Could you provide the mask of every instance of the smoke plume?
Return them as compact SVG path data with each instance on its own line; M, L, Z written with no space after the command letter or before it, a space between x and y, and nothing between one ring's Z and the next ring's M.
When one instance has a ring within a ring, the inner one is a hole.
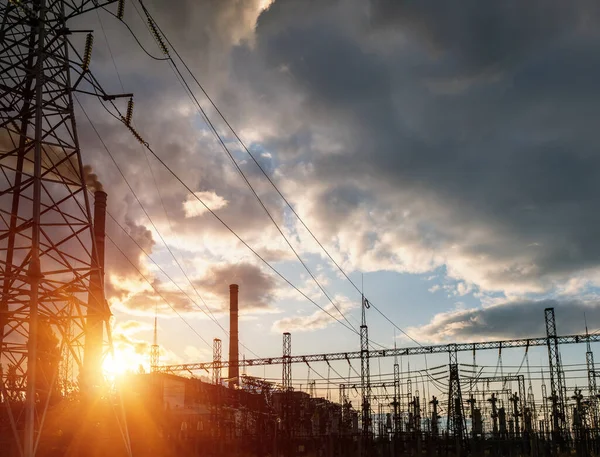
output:
M85 181L87 187L94 191L103 191L103 187L102 183L98 179L97 174L93 173L93 168L89 165L84 165L83 170Z

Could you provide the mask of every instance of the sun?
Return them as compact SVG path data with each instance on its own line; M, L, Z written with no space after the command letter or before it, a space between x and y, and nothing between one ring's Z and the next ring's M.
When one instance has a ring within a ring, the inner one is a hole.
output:
M145 358L141 355L132 350L115 349L114 354L109 354L105 359L102 366L103 372L106 377L110 379L113 379L127 373L136 372L139 370L140 365L144 366L146 362Z
M113 355L109 354L105 359L102 366L104 374L109 377L112 377L123 374L127 371L127 365L124 359L117 354Z

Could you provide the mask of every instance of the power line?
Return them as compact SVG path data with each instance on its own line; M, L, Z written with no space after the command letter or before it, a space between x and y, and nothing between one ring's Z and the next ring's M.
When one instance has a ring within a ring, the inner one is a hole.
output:
M76 101L98 137L102 145L108 154L123 179L152 226L167 250L173 258L176 263L183 274L204 305L210 313L210 315L177 285L173 279L169 278L191 301L194 305L208 317L227 334L227 332L210 311L210 309L185 271L166 242L134 190L128 181L110 150L100 135L97 129L91 120L89 116L76 96L74 96ZM240 345L253 354L258 355L245 345L240 342ZM162 268L161 271L166 274Z
M320 283L296 250L260 197L237 162L213 123L210 119L193 92L173 59L169 57L174 69L180 77L187 90L188 95L190 96L220 145L229 158L240 175L270 220L295 256L317 285L321 291L344 320L353 328L355 333L359 333L357 331ZM155 21L151 16L141 1L140 3L141 7L149 20L155 23ZM189 68L181 58L166 36L165 38L179 58L189 72Z
M121 121L130 131L134 136L179 183L218 221L241 243L253 253L256 257L285 282L311 303L316 306L337 322L348 329L356 333L356 331L342 322L308 296L295 285L273 266L243 239L220 217L178 176L150 146L133 128L132 126L125 123L118 116L112 115ZM111 101L111 105L120 114L118 107ZM94 77L94 83L98 83Z
M113 245L123 256L131 265L138 273L150 286L154 291L182 320L210 349L212 346L201 334L196 331L193 327L161 293L154 285L141 271L128 257L123 251L109 235L105 235Z
M358 292L362 295L362 291L358 287L335 260L328 251L309 228L264 169L240 137L202 85L178 52L167 36L147 10L142 0L138 0L145 13L154 23L171 48L202 92L239 143L243 149L251 158L258 168L288 207L331 261ZM398 330L416 344L422 345L405 331L394 323L389 317L370 301L369 301L374 309ZM239 171L243 174L234 160L234 162ZM209 121L210 126L214 129L213 124ZM327 294L323 291L325 295L329 298ZM218 135L217 131L213 131ZM220 142L222 141L219 135ZM226 147L223 142L223 146Z
M198 297L202 302L210 315L211 320L228 336L231 335L229 331L225 329L217 319L200 294L176 257L160 233L160 232L144 208L141 202L127 180L112 154L100 137L99 133L94 126L82 106L85 115L94 130L100 139L105 149L140 206L150 221L154 229L184 275L192 288ZM141 149L153 180L154 186L158 194L162 209L166 217L171 232L173 233L171 219L165 207L163 198L145 148L141 145ZM112 61L113 65L119 81L122 91L125 92L124 85L118 69L101 19L98 11L96 11ZM240 345L254 355L260 357L254 352L240 341ZM104 104L101 100L102 106L111 114ZM118 120L121 120L112 115ZM78 104L81 105L77 99Z
M237 163L222 138L204 110L179 69L171 57L167 58L170 63L176 77L188 96L196 105L203 118L210 127L221 146L227 154L234 165L268 216L297 258L323 293L328 299L334 308L348 324L353 332L358 335L359 333L352 325L321 284L302 259L264 204L262 200L258 195L246 176ZM372 340L370 346L378 346L382 348L385 346ZM149 20L154 20L145 9L145 11ZM116 116L110 113L116 119L121 120ZM136 10L141 17L137 7ZM331 316L328 312L326 313Z
M245 246L258 258L281 278L305 298L324 312L333 319L345 327L357 334L359 333L354 328L350 327L342 322L304 293L282 274L269 263L255 250L246 242L227 224L208 207L191 189L150 147L148 143L144 141L130 125L123 123L144 146L159 162L164 167L168 170L171 175L175 177L178 182L183 185L190 194L197 200L223 225ZM112 107L120 114L119 110L111 100ZM109 113L114 117L122 122L124 121L110 112ZM95 84L98 84L97 80L91 75ZM107 108L103 105L105 109Z

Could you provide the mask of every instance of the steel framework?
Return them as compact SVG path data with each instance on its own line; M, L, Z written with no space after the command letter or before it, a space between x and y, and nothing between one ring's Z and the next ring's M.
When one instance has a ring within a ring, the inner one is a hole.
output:
M102 326L109 314L107 305L89 290L92 276L102 277L92 229L92 220L74 115L72 93L89 72L92 36L88 35L83 60L79 56L69 38L74 34L67 26L70 19L113 2L88 0L72 1L20 0L0 3L0 280L2 284L0 303L0 364L7 368L3 370L2 387L6 389L8 368L11 372L11 388L18 398L24 400L26 413L23 454L30 457L35 451L36 395L58 384L58 373L38 373L38 326L43 323L59 338L59 346L66 347L78 371L82 375L87 328L86 315L93 314L99 318ZM99 359L89 365L99 370ZM72 372L68 366L63 372Z
M283 366L282 373L282 383L284 391L288 391L292 389L291 360L292 360L291 353L291 334L287 332L283 334L283 355L282 362Z
M466 425L463 407L462 395L460 383L459 370L457 355L457 351L455 348L449 351L449 378L448 401L448 433L454 437L458 448L462 448L466 440Z
M154 322L153 339L153 343L151 347L150 362L151 372L156 372L157 368L159 364L160 349L158 343L158 334L157 317L155 314Z
M538 338L518 339L509 340L435 345L373 350L369 350L369 358L374 358L448 353L454 349L459 352L477 350L488 350L527 347L547 346L547 336ZM264 358L247 359L239 362L246 367L312 362L327 362L343 360L356 360L361 358L361 350L360 351L346 352L302 355ZM158 366L158 371L163 372L196 371L212 369L212 362L169 365ZM600 342L600 334L593 334L588 336L584 334L557 336L555 341L559 344L577 344L589 342ZM222 361L222 367L228 367L228 361Z
M594 358L589 339L589 335L587 331L587 325L586 327L586 335L588 335L586 358L586 363L588 374L588 386L589 390L588 394L590 403L590 409L592 412L592 426L594 433L597 433L598 428L597 397L597 386L595 372Z
M221 385L221 372L222 350L222 341L216 337L213 341L213 363L212 374L213 378L212 381L214 385Z
M560 441L565 428L565 407L563 374L562 369L556 329L555 313L553 308L545 308L545 321L547 337L547 343L549 363L551 392L550 399L552 403L552 415L553 433L555 440Z
M362 296L362 317L360 329L361 367L361 396L362 400L361 411L362 434L365 442L368 441L370 434L371 421L370 406L370 396L371 392L370 377L369 346L368 331L368 327L366 323L366 310L370 307L369 302Z

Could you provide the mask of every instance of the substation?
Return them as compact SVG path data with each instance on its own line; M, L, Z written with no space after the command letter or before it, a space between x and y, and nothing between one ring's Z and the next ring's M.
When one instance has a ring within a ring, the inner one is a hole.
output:
M247 359L239 355L239 286L230 284L229 356L222 354L222 341L215 338L212 361L180 365L160 365L156 320L149 373L132 374L112 384L104 379L101 366L112 347L109 307L105 295L105 231L107 198L122 198L103 191L83 163L74 111L76 105L87 115L78 97L95 97L152 156L167 167L133 125L133 94L108 94L90 70L94 31L69 29L70 20L102 8L123 23L125 1L3 0L0 4L0 270L2 292L0 306L0 457L67 456L350 456L600 456L599 401L592 344L600 341L600 333L560 335L560 322L551 307L544 311L545 334L521 339L393 348L379 348L370 340L367 319L368 300L362 296L362 320L355 348L336 353L296 354L290 333L283 333L281 353L265 358ZM137 3L163 57L173 63L165 36L142 2ZM563 364L560 351L567 346L580 347L586 364ZM519 366L502 364L502 351L520 351L523 360ZM277 379L245 374L258 367L276 367ZM545 361L533 366L528 359L531 347L545 350ZM496 354L496 366L486 366L477 360L481 352ZM393 371L386 374L372 368L383 360L393 361ZM307 370L307 377L295 380L293 366ZM425 368L410 369L410 359L425 360ZM427 357L437 357L444 361L427 367Z
M137 396L157 398L157 408L168 413L162 416L166 432L176 448L208 455L433 456L502 455L519 456L598 455L598 400L592 343L600 340L597 334L557 336L554 308L548 308L540 318L545 320L547 335L536 338L385 349L373 349L368 340L368 329L364 320L361 329L363 350L340 353L293 355L291 333L283 333L281 357L237 360L237 334L230 333L230 360L222 360L221 339L214 339L214 356L211 362L167 366L153 365L151 373L137 376ZM401 371L400 359L436 354L448 357L446 364L412 372ZM559 347L572 344L581 345L586 357L586 366L563 368ZM281 380L275 381L239 374L240 369L274 365L281 367ZM307 365L309 377L313 366L325 367L327 378L314 369L313 380L303 379L305 389L294 388L292 364ZM371 374L370 366L382 358L394 359L393 375L382 382L380 376ZM498 356L498 365L488 375L483 366L477 365L477 353L494 350ZM541 346L547 353L547 366L531 369L528 349ZM502 367L502 349L523 351L521 366ZM231 285L231 329L237 328L237 285ZM177 372L203 372L211 375L210 382L194 378L175 376ZM348 365L348 378L337 372L334 382L330 377L333 366L341 362ZM472 363L458 363L460 353L472 358ZM437 391L437 395L426 396L429 391ZM141 386L155 393L145 393Z

